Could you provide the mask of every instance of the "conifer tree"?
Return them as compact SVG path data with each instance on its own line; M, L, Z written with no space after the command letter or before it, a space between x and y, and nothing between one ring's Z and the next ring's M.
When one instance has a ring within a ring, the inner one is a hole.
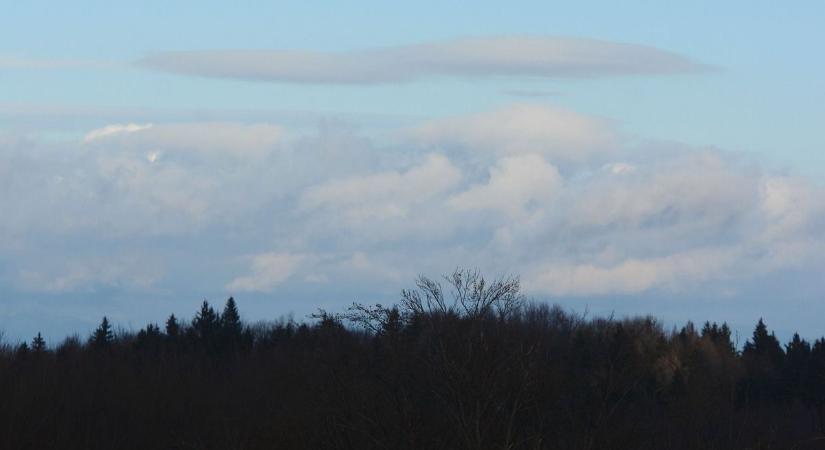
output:
M779 342L774 333L769 333L766 326L761 318L760 318L754 330L752 340L747 342L743 350L743 354L755 356L765 359L774 366L779 366L784 356L784 353Z
M204 299L200 311L198 312L193 320L192 325L194 329L202 339L209 338L213 336L219 324L219 317L211 306Z
M36 353L43 353L46 349L46 342L39 331L36 336L33 338L31 348Z
M177 319L174 314L171 314L167 320L165 324L165 329L167 336L173 338L178 336L180 332L180 326Z
M93 346L99 348L107 347L114 339L113 331L109 322L106 316L104 316L98 328L94 332L90 340Z
M242 329L242 324L236 303L233 297L229 297L220 318L221 326L223 330L228 336L235 337L240 336Z

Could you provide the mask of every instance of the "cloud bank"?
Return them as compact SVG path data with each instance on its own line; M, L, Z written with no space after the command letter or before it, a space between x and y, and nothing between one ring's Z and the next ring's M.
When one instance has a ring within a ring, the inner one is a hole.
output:
M363 84L408 82L435 76L484 77L501 76L521 76L545 78L586 78L625 75L686 73L706 70L705 66L677 54L648 46L578 38L548 37L485 37L365 50L341 52L322 52L306 50L226 50L166 52L150 55L138 61L140 66L173 73L206 77L300 83Z
M825 266L825 189L804 178L778 172L717 150L683 148L656 142L629 145L611 122L546 105L516 104L476 114L435 120L399 130L382 139L348 128L296 132L272 123L204 122L105 125L71 142L6 136L0 140L0 201L4 206L4 220L0 222L0 283L22 292L85 292L101 288L148 292L174 290L174 283L183 282L226 293L311 289L332 296L341 284L361 282L395 291L419 272L442 273L458 266L478 267L493 273L520 273L530 294L562 297L581 297L688 291L708 294L744 291L761 278Z

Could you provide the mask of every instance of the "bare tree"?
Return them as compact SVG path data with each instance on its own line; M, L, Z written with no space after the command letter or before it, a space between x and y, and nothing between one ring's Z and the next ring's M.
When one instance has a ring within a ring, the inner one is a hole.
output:
M472 318L479 317L494 313L503 318L509 317L523 305L524 297L520 292L520 281L518 277L509 276L487 281L477 269L456 269L453 273L443 277L447 284L451 295L449 301L445 296L441 283L421 275L416 282L417 289L406 289L402 291L401 305L405 314L433 313L438 314L455 314Z

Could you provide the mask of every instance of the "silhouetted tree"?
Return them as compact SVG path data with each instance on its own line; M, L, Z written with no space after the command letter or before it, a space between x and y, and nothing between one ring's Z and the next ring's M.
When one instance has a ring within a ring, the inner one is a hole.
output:
M773 333L769 333L761 317L754 330L752 338L744 345L742 356L748 370L748 375L744 387L745 400L755 399L759 400L776 399L781 395L782 388L781 383L781 375L784 353L778 340Z
M47 346L44 338L42 337L39 331L36 336L33 338L31 348L36 353L42 353L46 351Z
M174 314L171 314L165 323L165 331L167 336L171 338L175 338L179 335L180 331L180 326L177 319Z
M783 348L761 319L741 353L732 345L728 325L708 321L699 329L691 323L667 333L654 318L585 317L543 304L523 304L515 279L486 282L477 272L458 271L440 282L421 277L414 291L404 291L400 306L354 304L341 314L319 310L313 322L280 321L243 324L233 297L218 315L205 300L189 325L170 315L164 331L152 322L135 333L114 333L106 317L84 345L77 336L67 337L49 353L39 332L29 346L0 343L0 448L76 448L134 450L150 448L259 450L275 448L444 449L668 449L672 450L816 448L825 432L825 337L810 344L796 334Z
M221 327L228 336L236 338L240 336L242 329L242 325L238 309L235 301L233 297L229 297L226 303L220 318Z
M802 339L796 332L792 339L786 346L786 355L784 363L783 379L782 382L786 390L792 395L800 399L806 399L807 395L808 381L811 353L811 348L809 343Z
M110 324L106 316L104 316L100 324L93 333L89 340L94 348L104 348L109 346L115 338Z
M206 300L204 300L201 307L192 322L192 327L201 339L211 339L215 334L219 326L219 318L215 311Z

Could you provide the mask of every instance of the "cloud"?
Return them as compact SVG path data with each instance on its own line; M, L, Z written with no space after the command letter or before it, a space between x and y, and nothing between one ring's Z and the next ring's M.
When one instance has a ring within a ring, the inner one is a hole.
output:
M600 154L608 153L615 148L619 140L618 134L607 121L579 114L565 109L533 104L515 104L491 111L465 116L434 120L406 131L408 137L416 142L427 146L457 148L473 153L481 152L498 155L542 154L555 161L582 162Z
M737 262L737 255L728 249L698 249L656 258L629 258L612 265L603 266L590 263L578 264L550 264L544 267L535 275L528 279L528 289L559 296L572 296L636 294L660 287L674 288L683 287L713 279L727 278L732 265Z
M766 277L825 267L825 190L813 181L753 164L734 154L656 143L632 144L624 140L604 120L552 107L517 104L485 112L437 120L381 134L331 126L309 131L269 123L126 121L89 131L85 139L39 139L6 134L0 138L0 203L4 206L0 228L0 284L11 291L88 292L100 288L137 292L198 287L203 292L306 292L335 296L343 282L356 294L368 284L382 293L395 292L418 272L436 275L460 266L477 267L490 273L520 273L531 294L576 297L680 291L706 293L710 286L722 285L727 291L745 290Z
M144 291L156 284L163 276L157 264L146 265L146 260L137 256L140 252L135 252L129 256L113 255L101 256L77 254L65 257L67 255L55 255L40 260L35 264L28 264L17 271L14 283L20 291L57 294L76 291L91 292L103 287L120 287L133 290Z
M141 66L174 73L219 78L302 83L363 84L407 82L433 76L488 77L493 76L521 76L551 78L583 78L625 75L686 73L704 70L705 66L677 54L647 46L588 39L553 37L484 37L348 52L322 52L303 50L227 50L167 52L150 55L137 62Z
M727 163L718 153L697 151L686 155L672 155L663 161L644 161L642 166L626 163L614 163L606 165L604 170L589 177L586 181L572 187L572 193L577 198L571 204L567 220L571 226L592 227L641 227L690 222L696 224L705 223L712 227L733 221L751 211L758 200L759 176Z
M485 184L474 185L467 190L453 196L449 200L449 204L459 210L491 210L503 213L513 218L517 218L526 213L529 204L533 203L534 208L546 207L549 200L557 194L562 184L561 176L556 168L546 162L538 155L524 155L515 157L510 157L500 160L497 165L491 168L489 179Z
M413 207L417 204L426 203L434 197L456 186L462 177L461 172L443 155L432 154L427 156L422 163L403 172L393 171L332 181L310 188L303 194L301 202L306 209L325 209L337 211L346 222L355 225L372 220L382 220L408 217L413 211Z
M226 286L227 291L242 292L268 292L285 281L294 274L300 264L307 258L306 255L287 253L280 253L270 252L252 256L251 267L251 274L237 277L230 281Z
M129 133L133 133L152 128L152 124L138 124L130 123L128 124L114 124L105 126L91 131L86 134L83 140L84 143L90 143L96 140L120 134Z
M155 149L171 152L207 153L259 158L267 155L283 138L283 130L280 126L265 123L251 124L228 122L194 122L190 123L146 124L114 124L90 131L84 138L84 144L115 145L121 148Z

